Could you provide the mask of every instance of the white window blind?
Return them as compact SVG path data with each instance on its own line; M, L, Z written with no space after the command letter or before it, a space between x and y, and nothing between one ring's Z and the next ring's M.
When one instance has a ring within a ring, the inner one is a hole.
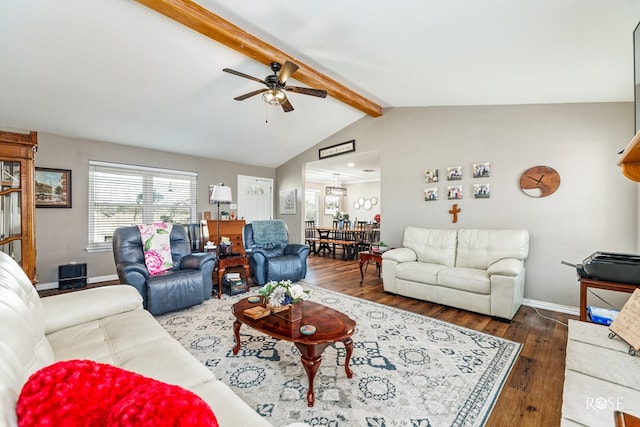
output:
M119 227L163 221L186 224L195 222L196 216L197 173L94 161L89 162L89 243L88 250L96 250L111 249L111 241L114 230Z

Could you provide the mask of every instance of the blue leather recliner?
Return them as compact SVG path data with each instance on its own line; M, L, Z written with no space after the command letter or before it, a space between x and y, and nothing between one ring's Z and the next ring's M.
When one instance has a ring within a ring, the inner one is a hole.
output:
M270 281L290 280L295 282L305 277L307 270L307 259L309 252L309 246L302 244L288 244L288 230L283 220L265 220L263 221L254 221L244 226L243 231L243 243L249 262L251 278L255 284L261 286Z
M157 275L150 275L145 263L141 236L137 226L122 227L115 230L113 236L112 244L117 273L121 283L128 284L136 288L143 298L144 306L153 316L199 304L212 296L212 273L216 265L217 260L214 254L200 253L192 254L190 242L185 228L178 224L173 224L170 235L170 247L172 259L174 265L172 269Z

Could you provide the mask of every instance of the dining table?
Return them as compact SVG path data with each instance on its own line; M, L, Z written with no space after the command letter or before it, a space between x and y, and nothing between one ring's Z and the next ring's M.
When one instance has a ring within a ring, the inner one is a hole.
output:
M343 246L343 259L348 260L355 259L358 252L358 248L362 243L364 238L365 230L361 229L326 227L316 227L315 230L318 236L316 254L332 254L335 259L335 250L336 246Z

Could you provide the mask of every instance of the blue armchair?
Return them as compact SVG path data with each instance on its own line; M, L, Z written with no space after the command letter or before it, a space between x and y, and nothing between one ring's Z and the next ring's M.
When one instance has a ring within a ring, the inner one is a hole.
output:
M300 280L306 276L307 268L307 259L309 252L309 246L301 244L288 244L288 231L285 223L281 220L267 220L265 221L254 221L244 226L243 231L243 241L245 250L248 257L251 277L254 283L261 286L270 281L290 280L294 282Z
M112 243L115 262L118 275L121 283L128 284L136 288L143 298L144 307L152 314L156 315L196 305L211 297L212 291L212 273L217 261L215 255L203 253L191 254L191 245L185 228L178 224L173 224L170 235L170 245L171 255L174 267L170 270L157 275L150 275L145 263L142 241L138 227L134 226L117 228L114 232Z

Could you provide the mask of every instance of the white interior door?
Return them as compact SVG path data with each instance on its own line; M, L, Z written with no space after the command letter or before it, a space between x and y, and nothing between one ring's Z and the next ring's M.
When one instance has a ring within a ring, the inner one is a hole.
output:
M244 219L248 223L257 220L268 220L273 219L273 179L238 175L238 219Z

